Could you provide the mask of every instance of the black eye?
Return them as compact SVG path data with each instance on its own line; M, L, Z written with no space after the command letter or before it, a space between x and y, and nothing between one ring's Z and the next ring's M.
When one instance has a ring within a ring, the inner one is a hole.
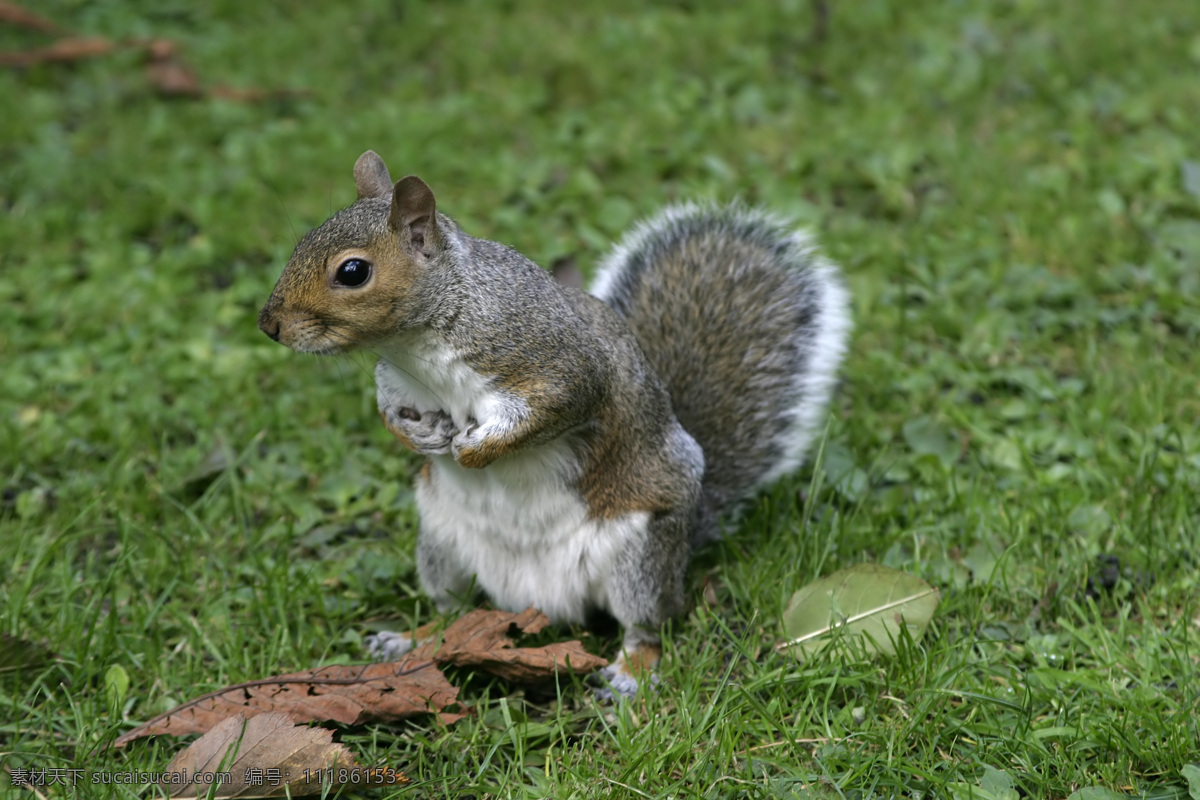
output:
M350 287L360 286L368 280L371 274L371 264L363 259L355 258L350 258L340 264L335 272L335 280L338 285Z

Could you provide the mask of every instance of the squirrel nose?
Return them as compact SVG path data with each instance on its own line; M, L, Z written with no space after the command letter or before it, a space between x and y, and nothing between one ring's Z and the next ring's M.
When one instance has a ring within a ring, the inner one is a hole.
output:
M258 320L258 328L273 340L278 342L279 340L281 326L278 320L265 309L260 314Z

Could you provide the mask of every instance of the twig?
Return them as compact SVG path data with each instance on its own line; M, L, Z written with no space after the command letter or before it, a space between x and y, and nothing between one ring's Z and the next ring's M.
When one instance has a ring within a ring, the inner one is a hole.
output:
M937 592L937 588L931 588L916 594L896 600L879 607L857 614L839 622L833 623L792 640L777 645L775 649L780 651L825 634L838 627L842 627L884 612L896 607L922 598Z

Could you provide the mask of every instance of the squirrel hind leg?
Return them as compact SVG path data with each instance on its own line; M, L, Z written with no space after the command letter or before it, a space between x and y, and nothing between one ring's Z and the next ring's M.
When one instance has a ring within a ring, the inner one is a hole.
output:
M620 697L628 698L635 696L641 687L648 686L652 689L658 686L659 678L655 668L661 658L661 643L658 636L641 629L634 628L627 631L622 650L614 662L595 673L602 684L593 691L597 699L603 701L612 701Z
M661 627L670 619L683 613L687 606L683 586L689 554L689 535L698 515L697 496L680 497L679 507L651 518L644 536L631 543L619 568L615 571L606 587L608 610L625 630L621 651L613 664L597 673L597 677L608 684L595 691L600 700L633 696L641 686L655 686L659 680L653 671L661 657Z

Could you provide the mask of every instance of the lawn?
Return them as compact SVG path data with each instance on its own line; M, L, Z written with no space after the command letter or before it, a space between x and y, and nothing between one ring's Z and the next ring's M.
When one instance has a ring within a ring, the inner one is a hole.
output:
M354 198L351 165L364 149L378 150L396 174L419 173L468 232L510 244L544 265L590 267L631 222L676 199L742 197L813 227L854 293L855 333L820 459L754 502L728 541L699 552L688 577L696 609L669 627L660 689L615 707L597 704L582 681L536 691L461 671L452 675L477 714L447 727L430 718L338 730L363 763L394 765L415 779L411 796L922 798L1200 798L1200 7L1193 0L951 3L931 0L832 2L826 19L812 2L429 2L285 3L44 0L30 6L72 33L124 43L97 57L0 70L0 631L11 662L21 640L47 648L49 661L0 671L0 761L5 769L160 770L184 744L167 736L102 751L118 735L196 694L285 671L361 661L368 633L432 618L415 580L411 459L378 423L368 357L300 357L262 336L254 320L298 237ZM837 649L803 662L776 651L782 611L795 589L839 568L866 560L920 575L942 591L930 630L888 659ZM168 94L141 41L167 39L203 90ZM152 797L143 786L33 786L43 797ZM0 23L0 52L43 47L58 35ZM546 633L612 656L615 630Z

